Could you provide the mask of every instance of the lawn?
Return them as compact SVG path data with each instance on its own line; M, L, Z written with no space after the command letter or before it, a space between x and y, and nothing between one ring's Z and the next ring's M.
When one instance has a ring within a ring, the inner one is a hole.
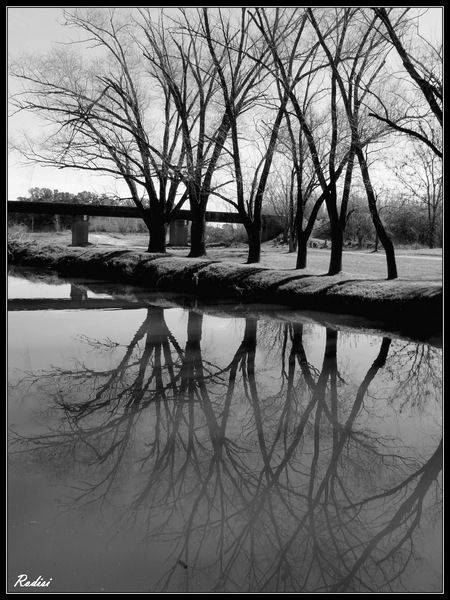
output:
M402 248L396 250L399 278L405 280L438 282L442 280L442 249L436 249L432 250L426 249L415 250ZM343 258L343 272L358 278L386 278L386 264L384 252L373 253L369 250L345 250ZM112 246L141 249L147 247L148 239L145 234L89 233L89 240L94 246L103 247L108 247ZM275 269L290 270L295 269L296 254L287 252L286 246L276 245L270 241L262 244L261 266ZM247 254L246 246L242 245L237 247L209 247L207 251L209 259L230 262L245 263ZM321 249L311 248L308 252L308 268L302 273L322 274L327 272L329 259L329 249ZM25 234L31 238L43 241L49 241L53 240L57 243L71 243L71 235L69 231L59 233L43 233ZM185 248L168 248L168 252L177 256L187 256L189 249Z

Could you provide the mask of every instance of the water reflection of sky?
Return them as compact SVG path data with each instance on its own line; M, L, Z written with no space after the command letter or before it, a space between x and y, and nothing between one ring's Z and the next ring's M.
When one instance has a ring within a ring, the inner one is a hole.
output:
M441 434L440 351L426 345L352 332L336 332L311 323L303 325L241 318L221 318L183 309L12 311L8 318L10 459L9 474L9 584L18 572L52 579L52 591L328 591L439 591L441 578L441 523L438 446ZM16 298L25 290L42 299L42 284L12 285ZM48 297L68 297L71 287L46 285Z
M53 283L47 283L44 281L30 281L24 278L16 277L9 277L8 282L8 298L70 298L71 284L58 281L58 286ZM107 294L99 294L89 291L88 298L103 298L110 296Z

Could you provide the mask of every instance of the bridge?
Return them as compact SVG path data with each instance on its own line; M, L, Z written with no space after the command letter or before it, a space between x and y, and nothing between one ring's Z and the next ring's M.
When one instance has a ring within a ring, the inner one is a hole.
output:
M56 310L76 310L107 309L111 310L124 309L155 309L154 305L147 299L143 298L139 300L116 297L100 298L96 297L92 298L88 296L88 289L83 285L79 285L72 283L70 285L70 297L48 298L49 297L35 298L8 298L8 311L27 311Z
M82 204L54 202L8 201L8 213L67 215L72 215L72 246L88 246L89 216L98 216L128 218L143 218L138 208L121 206L107 205ZM168 229L168 244L174 246L188 245L188 222L192 220L190 210L178 210L177 218L170 223ZM262 227L261 238L263 242L278 235L283 229L283 219L275 215L262 215ZM217 211L206 211L206 221L220 223L242 223L239 213L233 213Z
M24 311L61 310L104 309L135 309L148 308L148 304L144 303L132 302L107 298L89 298L82 300L62 298L37 298L33 299L25 298L19 298L15 299L8 299L8 311Z

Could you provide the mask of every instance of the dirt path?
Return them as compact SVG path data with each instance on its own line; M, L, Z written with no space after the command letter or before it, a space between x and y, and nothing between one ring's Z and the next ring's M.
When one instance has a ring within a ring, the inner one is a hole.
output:
M429 255L419 254L420 251L415 251L418 253L412 254L402 254L396 253L396 258L411 258L418 259L433 260L442 261L442 256ZM370 252L370 253L366 252L356 251L344 251L344 255L350 254L353 255L358 255L378 257L385 259L385 255L379 252L377 253Z

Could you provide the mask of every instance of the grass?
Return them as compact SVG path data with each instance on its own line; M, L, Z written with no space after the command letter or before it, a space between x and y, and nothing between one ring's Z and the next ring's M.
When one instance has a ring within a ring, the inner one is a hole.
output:
M442 249L414 249L402 248L396 250L398 272L400 280L411 281L438 282L442 281ZM382 279L386 278L386 264L384 252L373 253L369 250L345 250L343 257L343 273L358 278L371 278ZM148 244L147 234L128 234L91 232L89 238L94 247L103 248L112 248L146 249ZM280 270L295 270L296 253L287 253L286 246L274 245L271 241L263 243L260 266ZM207 258L216 261L222 261L236 263L246 263L247 249L245 245L234 247L209 247ZM308 252L308 268L297 273L316 275L328 273L329 249L319 249L311 248ZM71 243L71 235L69 231L59 233L40 233L28 234L30 239L34 239L51 243ZM176 256L187 256L188 248L168 248L169 252Z

